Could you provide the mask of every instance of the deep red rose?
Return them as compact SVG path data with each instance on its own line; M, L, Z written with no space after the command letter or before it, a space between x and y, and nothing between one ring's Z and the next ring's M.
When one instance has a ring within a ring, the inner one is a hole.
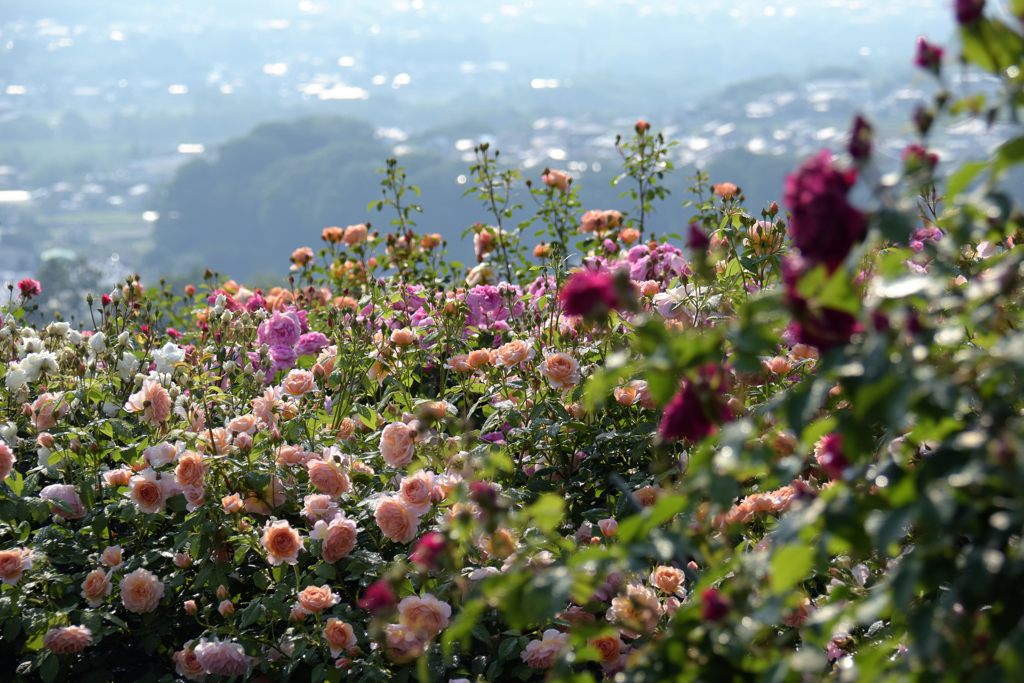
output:
M794 173L788 176L785 183L784 200L792 213L788 228L791 238L805 258L815 263L823 263L834 269L845 259L854 244L862 240L866 234L867 222L864 214L849 203L848 194L856 180L856 171L841 171L833 166L830 152L824 151L808 160Z
M412 562L425 568L433 568L446 548L446 539L441 533L432 531L425 534L420 538L409 557Z
M715 622L722 620L728 613L731 607L731 603L727 596L723 595L718 589L714 588L705 589L701 594L701 616L704 621Z
M561 291L560 298L564 312L569 315L589 317L598 317L620 308L622 304L613 276L606 271L591 271L583 270L572 275Z
M699 371L696 378L684 380L679 391L665 407L658 429L660 437L667 441L677 441L681 440L691 443L699 442L714 432L718 425L733 418L732 413L727 404L724 396L728 383L728 378L725 370L719 366L707 365Z
M842 435L837 433L832 433L823 437L817 455L818 464L829 478L835 480L841 479L849 463L842 450Z
M393 590L387 580L381 579L369 585L357 603L360 608L369 612L375 614L391 610L397 604L397 600Z
M956 0L955 7L955 13L957 21L960 25L972 24L982 18L985 5L985 0Z
M872 147L873 129L870 123L861 115L857 115L853 122L850 138L848 145L848 150L852 158L861 163L871 157Z
M929 42L923 37L919 37L917 45L917 50L915 58L915 64L919 67L932 73L937 75L941 69L941 65L944 52L943 48Z

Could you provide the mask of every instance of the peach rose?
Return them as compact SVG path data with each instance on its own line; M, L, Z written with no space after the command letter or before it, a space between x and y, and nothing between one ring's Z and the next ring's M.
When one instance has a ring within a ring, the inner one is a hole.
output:
M640 235L639 231L634 228L625 228L619 232L619 238L624 244L631 245L639 239Z
M470 368L476 370L492 363L491 353L489 350L481 349L477 349L469 353L466 361Z
M367 240L368 232L368 227L364 224L349 225L345 229L343 239L346 245L350 247L355 247Z
M276 460L279 465L286 466L291 466L304 465L309 461L311 454L303 450L300 446L287 444L282 444L276 450Z
M624 386L616 387L613 391L613 395L617 403L623 406L631 406L637 401L639 391L637 387L628 384Z
M572 179L569 173L564 171L551 169L545 169L541 177L545 185L563 192L567 192Z
M139 391L130 396L124 407L128 413L141 413L142 422L150 426L157 427L167 420L171 413L172 403L167 390L157 381L146 379Z
M227 453L231 444L231 437L229 432L223 427L219 427L211 430L207 429L202 430L198 435L196 445L198 450L203 453L210 453L212 449L213 454L222 455Z
M681 569L669 566L662 565L655 568L650 575L649 582L664 593L670 595L683 595L683 590L682 586L685 581L685 576Z
M14 549L0 550L0 580L9 585L16 585L20 580L24 572L32 568L32 553L29 549L15 548Z
M603 233L608 227L608 217L606 211L596 210L589 210L583 214L578 231L582 233Z
M627 635L653 633L662 615L662 607L655 593L650 589L639 584L630 584L627 588L625 594L615 597L605 615L609 622L619 625Z
M332 657L337 657L343 652L351 653L355 649L357 642L354 632L350 624L333 617L327 620L324 630L324 636L329 646Z
M294 397L300 397L315 390L315 378L312 372L307 370L293 369L288 374L282 382L281 388L284 393Z
M407 466L411 462L415 449L414 441L415 435L414 431L405 423L397 422L388 425L383 429L380 439L380 448L383 459L389 466L398 468Z
M31 423L37 430L42 431L53 427L57 421L68 412L69 406L61 394L47 392L40 395L30 406Z
M535 349L524 340L513 340L501 346L494 351L495 364L506 367L515 367L524 362L533 358L535 354Z
M309 613L317 614L329 608L338 603L339 598L331 589L327 584L322 586L308 586L301 591L298 596L298 604Z
M618 522L613 518L606 518L598 521L598 525L603 536L607 538L615 536L618 528Z
M399 491L400 498L415 515L421 516L431 509L434 486L434 474L428 471L422 470L413 475L402 478Z
M10 474L16 461L16 459L11 448L5 443L0 440L0 481L5 480Z
M256 430L258 426L258 420L255 414L251 413L233 418L227 425L227 429L231 432L235 434L245 433L251 436Z
M564 390L570 389L580 382L580 371L578 362L568 354L562 353L554 353L546 356L540 368L541 374L546 377L553 387Z
M713 185L712 189L714 193L723 199L728 200L734 198L739 191L738 186L730 182L724 182Z
M168 491L167 479L159 478L157 473L151 469L146 469L141 474L131 477L129 495L132 500L141 511L151 514L162 512L166 502Z
M437 635L448 626L451 615L451 607L446 603L437 599L434 595L427 593L420 597L410 596L400 601L397 607L399 614L400 623L412 630L425 634L426 638L431 638Z
M399 497L385 497L378 503L375 513L375 519L384 536L398 543L409 543L415 539L418 529L419 519Z
M318 459L308 461L307 468L311 484L320 492L335 498L350 490L351 486L349 478L335 463Z
M164 594L164 585L157 576L145 569L139 568L125 576L120 583L121 599L125 608L134 613L140 614L151 612L156 609Z
M172 659L175 665L175 670L178 675L188 680L195 681L204 681L207 675L197 658L194 651L187 647L172 654Z
M608 664L615 663L621 654L622 644L621 638L617 635L600 636L589 641L589 645L599 652L602 664Z
M551 668L558 654L567 645L568 635L553 629L549 629L543 632L542 640L534 640L529 642L521 654L521 659L532 668L541 669Z
M150 467L157 468L172 462L175 460L178 454L177 449L174 445L167 442L162 442L147 448L143 452L143 458Z
M634 491L634 496L639 503L645 507L649 507L655 504L659 496L658 489L652 486L646 486Z
M321 238L324 241L333 244L337 244L343 240L344 232L343 228L336 226L332 226L330 227L326 227L322 229Z
M112 591L112 586L108 574L101 569L93 569L86 577L81 586L81 595L87 602L90 607L98 607Z
M309 247L299 247L293 251L290 257L290 261L297 266L303 266L309 263L314 257L314 251Z
M274 566L284 563L296 565L298 553L304 546L303 541L297 531L285 520L267 521L261 541L268 554L267 561Z
M661 288L660 284L656 281L652 280L648 280L640 283L640 290L641 294L648 297L652 297L660 292Z
M100 556L100 563L111 569L117 569L122 565L123 559L123 555L121 547L117 545L105 547Z
M388 624L385 628L385 651L390 660L398 665L410 662L418 658L424 651L426 644L422 638L420 633L401 624Z
M49 629L44 636L44 647L55 654L62 655L78 654L91 644L92 635L91 630L83 626L68 626Z
M412 345L415 341L415 335L409 328L400 328L393 331L390 336L391 343L399 347L404 347Z
M310 535L313 539L322 541L322 553L324 562L332 564L349 555L355 546L358 534L356 523L338 514L329 523L322 520L316 522Z
M126 467L122 467L117 469L105 471L102 476L106 485L112 487L120 487L128 485L132 475L132 471Z
M447 361L445 365L454 372L463 373L468 373L473 371L473 367L468 364L468 356L465 354L456 354Z
M182 486L203 486L205 470L205 461L202 455L192 452L185 452L181 456L175 469L175 481Z
M234 514L240 512L244 506L242 499L238 493L233 493L222 497L221 502L222 508L226 514Z
M343 441L350 439L353 435L355 430L355 422L349 417L344 417L336 434L336 438Z

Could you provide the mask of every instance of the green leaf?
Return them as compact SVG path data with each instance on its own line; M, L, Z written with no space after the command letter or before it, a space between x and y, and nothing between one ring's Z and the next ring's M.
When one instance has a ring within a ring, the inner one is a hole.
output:
M1004 143L996 150L994 170L997 175L1000 175L1011 167L1016 165L1024 161L1024 136L1020 136L1012 139Z
M989 161L973 161L965 163L958 169L950 175L947 181L947 189L946 194L948 198L953 198L960 194L970 186L977 178L981 173L990 167Z
M549 493L543 495L532 505L526 511L527 516L537 528L546 534L552 533L561 523L564 512L564 501L561 496Z
M813 547L794 544L782 547L775 552L771 560L770 569L771 573L770 584L773 593L780 594L790 589L807 576L813 566L815 551Z

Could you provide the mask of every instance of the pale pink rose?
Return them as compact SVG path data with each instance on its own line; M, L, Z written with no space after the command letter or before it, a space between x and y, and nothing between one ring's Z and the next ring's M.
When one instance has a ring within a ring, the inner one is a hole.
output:
M314 374L308 370L292 369L284 379L281 386L283 393L287 394L294 397L300 397L313 391L316 387Z
M100 569L94 569L86 575L85 579L82 583L82 590L81 594L90 607L99 607L114 588L110 582L110 578L104 570Z
M188 553L183 552L179 552L174 555L172 561L175 566L182 569L190 567L192 564L192 559Z
M57 421L68 412L69 406L61 394L47 392L40 395L30 406L31 424L39 431L47 430L55 425Z
M253 445L253 439L248 433L243 432L238 434L234 438L234 444L242 453L248 453L251 449Z
M128 485L132 476L132 471L128 468L123 467L103 472L103 477L105 485L112 487L120 487Z
M5 480L10 474L16 461L16 459L11 448L5 443L0 440L0 481Z
M91 644L92 635L91 630L83 626L68 626L49 629L44 636L44 647L55 654L62 655L78 654Z
M188 680L200 682L205 680L207 674L198 660L193 649L187 647L172 654L172 659L175 665L175 670L178 675Z
M165 477L161 477L153 470L148 468L139 474L132 477L129 483L130 489L129 495L132 500L141 511L152 514L162 512L169 496L174 494L177 490L173 481Z
M201 485L197 486L186 486L181 488L181 493L183 493L186 500L186 507L187 511L191 512L197 509L205 503L205 488Z
M419 519L399 497L385 497L378 503L375 513L375 519L384 536L398 543L409 543L415 539L418 529Z
M310 522L332 519L339 511L338 505L336 504L331 496L324 494L312 494L304 496L304 502L303 513Z
M327 564L332 564L349 555L354 548L356 543L358 530L355 522L339 514L332 519L329 523L322 520L316 522L310 535L313 539L322 541L322 549L323 559Z
M235 607L231 600L225 599L220 602L218 606L218 612L223 618L227 618L231 616L235 613Z
M32 551L27 549L19 548L4 550L0 550L0 578L5 584L12 585L18 584L24 572L32 568Z
M259 422L255 414L250 413L233 418L227 425L227 429L234 434L247 434L251 436L256 432Z
M389 466L397 468L405 467L411 462L415 449L415 433L406 423L396 422L388 425L383 429L380 440L380 448L383 459Z
M123 564L123 555L121 547L118 545L105 547L100 556L100 563L111 569L117 569Z
M682 587L685 581L685 576L682 570L669 566L662 565L655 568L652 572L649 578L650 584L656 587L664 593L670 595L676 594L682 595L684 592Z
M175 469L175 480L177 484L183 487L196 486L202 486L203 484L206 467L204 457L200 454L188 451L186 451L179 457L177 465Z
M388 624L385 628L385 651L390 660L398 665L410 662L418 658L424 651L426 643L421 637L421 633L402 624Z
M146 379L138 392L130 396L124 407L128 413L140 413L142 422L153 427L159 426L168 419L171 413L172 402L167 391L158 381Z
M496 365L507 367L515 367L528 360L531 360L535 355L535 350L532 345L523 340L513 340L495 349L494 354L494 361Z
M320 492L336 498L346 492L351 488L350 480L337 464L319 459L313 459L306 464L311 484Z
M607 518L598 521L598 525L603 536L607 538L615 536L618 528L618 522L613 518Z
M183 608L186 613L191 616L195 616L198 612L198 608L197 604L195 600L186 600L183 604Z
M253 408L253 413L259 422L268 428L273 427L277 423L276 411L279 407L280 402L274 389L268 388L261 397L254 399L251 404Z
M434 473L424 470L420 470L413 475L402 478L399 495L401 499L415 515L422 516L430 510L433 502L434 484Z
M298 596L298 604L306 611L313 614L318 614L338 603L339 598L327 584L320 586L308 586L301 591Z
M53 513L66 519L79 519L85 516L86 510L77 491L74 486L65 484L52 484L43 488L39 494L40 498L49 502Z
M351 652L355 649L357 642L354 632L350 624L333 617L327 620L324 630L324 636L329 646L332 657L337 657L343 652Z
M268 554L267 560L272 565L279 565L285 563L292 565L297 564L298 553L304 546L303 541L298 532L285 520L268 521L265 526L261 541Z
M246 656L244 648L239 644L233 642L201 639L194 649L195 657L205 673L222 676L239 676L245 674L249 669L252 663L251 657Z
M578 384L580 380L580 371L578 362L568 354L562 353L548 354L540 367L540 371L553 387L564 390L570 389Z
M178 453L175 446L167 442L163 442L147 448L143 451L143 456L145 460L150 467L157 468L172 462L176 459Z
M559 653L567 645L568 635L553 629L549 629L543 632L542 640L531 640L521 654L521 659L532 668L545 669L552 667Z
M134 613L140 614L154 611L164 595L164 585L157 576L145 569L140 568L126 575L120 583L121 599L125 608Z
M662 607L654 591L640 584L630 584L627 588L625 594L615 597L606 613L606 618L609 622L619 625L622 629L624 634L632 636L649 634L654 632L662 614Z
M449 604L439 600L433 594L425 593L422 597L412 596L402 599L397 606L400 622L410 629L424 633L427 639L431 638L437 635L448 626L451 615L451 608Z

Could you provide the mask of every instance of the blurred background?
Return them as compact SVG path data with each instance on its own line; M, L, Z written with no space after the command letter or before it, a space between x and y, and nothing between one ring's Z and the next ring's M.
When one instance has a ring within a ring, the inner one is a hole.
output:
M579 0L496 2L482 0L135 0L3 0L0 10L0 282L31 275L44 282L44 305L54 307L130 272L188 280L209 267L259 285L285 273L291 248L318 244L321 227L371 221L386 231L388 216L366 210L379 191L378 168L393 154L408 168L410 181L423 189L419 231L443 233L453 259L470 261L472 251L458 237L471 223L488 220L475 200L461 197L474 144L486 139L502 150L501 159L537 181L545 165L569 170L582 188L585 208L630 208L609 183L620 166L613 144L616 133L628 134L639 117L678 141L671 197L654 215L656 232L679 231L686 219L687 179L698 167L744 188L752 211L781 196L782 178L801 158L823 147L841 150L853 113L863 110L879 127L881 158L894 166L911 132L910 114L934 82L911 66L918 34L948 44L954 33L948 0L767 0ZM983 130L966 126L935 141L944 160L971 155Z

